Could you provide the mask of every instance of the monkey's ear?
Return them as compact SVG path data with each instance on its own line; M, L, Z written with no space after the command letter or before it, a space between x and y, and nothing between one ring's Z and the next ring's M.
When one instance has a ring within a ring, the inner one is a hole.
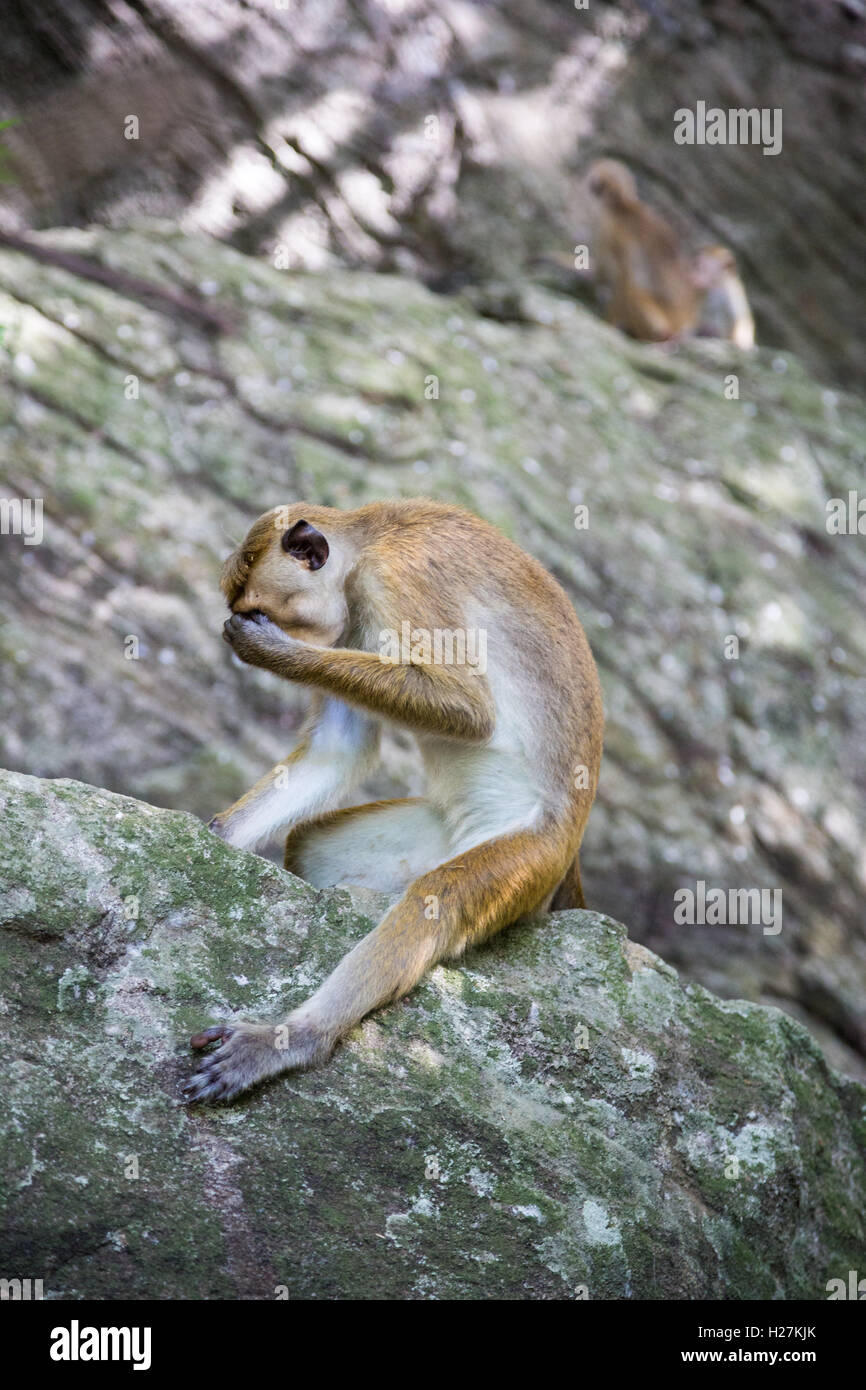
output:
M282 536L281 545L285 552L305 562L309 570L318 570L326 563L329 553L329 546L325 536L302 518Z

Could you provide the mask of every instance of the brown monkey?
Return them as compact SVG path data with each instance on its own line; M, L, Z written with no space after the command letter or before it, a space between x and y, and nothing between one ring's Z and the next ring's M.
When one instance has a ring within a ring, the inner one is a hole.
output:
M713 245L700 248L695 259L693 271L693 280L701 294L700 310L697 327L698 335L733 341L740 349L749 350L755 346L755 327L747 296L733 253L725 246Z
M186 1088L191 1101L228 1099L267 1076L327 1060L338 1039L375 1008L408 992L438 960L453 958L534 908L584 906L577 855L598 781L604 717L596 668L582 628L566 595L541 565L488 524L461 509L427 500L377 502L349 512L304 503L277 508L261 516L224 567L221 584L232 611L223 635L239 658L312 688L314 706L299 743L289 757L210 824L227 843L249 848L288 828L286 866L318 887L348 881L403 894L374 930L349 953L311 998L279 1025L235 1024L211 1027L191 1040L197 1048L219 1039ZM334 809L376 758L382 721L392 721L416 736L427 775L427 797Z
M671 226L639 199L635 179L626 166L615 160L602 159L590 166L586 179L590 208L590 247L595 279L606 301L607 319L633 338L660 342L691 331L697 319L698 295L689 260Z

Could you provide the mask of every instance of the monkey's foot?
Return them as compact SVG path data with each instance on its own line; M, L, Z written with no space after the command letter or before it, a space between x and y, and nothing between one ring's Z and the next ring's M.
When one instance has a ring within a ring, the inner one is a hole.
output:
M312 1067L327 1060L333 1046L332 1040L323 1034L307 1019L292 1016L278 1025L260 1025L245 1023L212 1026L193 1036L189 1045L199 1050L218 1040L221 1045L205 1057L184 1089L188 1103L228 1101L250 1087L283 1071Z

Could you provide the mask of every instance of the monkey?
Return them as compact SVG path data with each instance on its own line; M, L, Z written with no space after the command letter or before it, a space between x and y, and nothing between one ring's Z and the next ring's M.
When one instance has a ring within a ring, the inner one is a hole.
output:
M607 319L636 340L665 341L691 332L697 320L699 296L688 257L671 225L639 199L634 177L625 165L616 160L602 159L591 164L586 177L590 211L590 242L596 282L606 300Z
M229 846L253 848L286 831L285 867L318 888L344 883L383 889L398 900L314 993L279 1025L232 1022L206 1027L190 1041L199 1050L217 1041L184 1088L188 1102L228 1100L266 1077L327 1062L339 1040L372 1011L407 994L438 961L455 958L531 911L585 906L578 853L598 782L603 736L602 692L589 644L569 598L544 567L496 528L457 506L424 499L375 502L350 511L296 502L263 513L222 569L221 586L231 612L222 634L239 660L310 688L312 707L293 752L209 824ZM426 795L341 808L340 803L375 763L383 724L390 723L414 735L426 773ZM480 651L482 633L485 659L468 660L470 645Z
M713 337L732 341L739 349L750 350L755 346L755 327L746 292L733 253L724 245L712 245L701 248L696 255L693 268L693 280L701 295L697 331L698 336Z

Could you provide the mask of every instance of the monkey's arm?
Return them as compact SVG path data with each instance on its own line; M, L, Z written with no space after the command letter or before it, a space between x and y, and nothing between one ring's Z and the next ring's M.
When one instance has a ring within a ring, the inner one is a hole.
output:
M342 648L320 648L291 638L261 613L235 614L225 623L223 636L243 661L270 670L286 679L319 688L357 706L418 731L481 742L492 735L494 724L493 704L485 680L469 676L465 669L438 665L405 665L384 663L376 653Z
M379 722L337 699L318 696L297 745L287 758L273 768L233 805L213 818L209 826L218 836L236 847L251 848L264 844L281 832L335 807L360 779L375 760L378 751L380 732Z

